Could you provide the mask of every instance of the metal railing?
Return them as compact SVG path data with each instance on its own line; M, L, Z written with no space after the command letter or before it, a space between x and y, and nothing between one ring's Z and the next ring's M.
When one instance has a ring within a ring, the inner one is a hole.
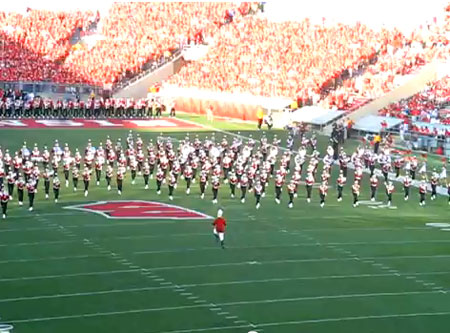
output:
M22 90L28 93L33 93L35 96L40 95L55 94L80 95L84 95L93 93L97 96L103 96L104 90L102 87L84 84L66 84L50 82L41 81L37 82L29 81L0 81L0 88L6 91L10 89L13 90Z

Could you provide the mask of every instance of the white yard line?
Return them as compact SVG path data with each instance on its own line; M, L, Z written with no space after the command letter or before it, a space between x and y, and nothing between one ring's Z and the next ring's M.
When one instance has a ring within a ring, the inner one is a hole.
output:
M308 243L286 244L261 245L259 246L228 246L227 250L254 249L277 248L304 247L328 245L348 246L365 245L363 246L379 245L396 245L419 244L424 244L431 243L429 244L442 243L450 243L450 239L442 240L398 241L390 241L368 242L345 242L341 243L337 242L327 243ZM208 251L217 251L216 245L211 247L185 248L181 248L161 250L154 250L132 252L135 255L157 254L164 253L181 253L185 252Z
M260 327L265 327L295 325L322 323L334 322L357 321L367 320L388 319L413 318L418 317L427 317L446 316L450 315L450 312L424 312L420 313L414 313L392 314L380 315L360 316L350 317L330 318L314 319L294 321L275 322L261 323L257 325ZM215 327L183 330L161 331L156 333L178 333L201 332L217 331L218 330L232 330L249 327L246 325L237 325L235 326L229 326Z
M299 302L305 301L326 300L360 298L394 297L399 296L421 295L432 294L440 294L439 291L416 291L412 292L395 292L377 293L357 294L335 295L330 295L292 298L268 299L263 300L243 301L219 303L214 304L216 309L218 307L248 305L263 304ZM8 320L14 324L20 323L45 322L59 320L102 317L111 316L165 311L172 311L197 308L210 308L211 304L197 304L195 305L176 306L170 307L148 308L129 310L105 312L88 313L62 316L46 317L42 317L26 319ZM257 325L260 326L269 326L270 324ZM337 318L334 320L341 320L344 318ZM449 312L444 314L450 314Z
M185 289L167 280L161 276L156 275L153 270L144 269L144 268L137 265L121 255L111 251L103 247L90 239L84 238L82 244L92 250L99 253L103 256L109 257L120 265L130 269L136 269L136 271L145 278L159 284L161 288L168 289L183 298L192 301L191 297L197 297L191 293L187 293ZM214 304L206 301L205 299L201 299L198 296L192 307L202 306L208 308L208 310L214 313L218 316L226 319L226 316L231 314L228 312L224 312ZM55 227L65 236L71 238L78 238L79 236L72 231L57 223L47 221L45 217L38 216L38 220L41 221L47 225ZM234 320L234 323L246 323L247 321L242 320ZM252 323L251 327L256 327Z
M181 288L195 288L221 286L234 285L256 284L301 281L332 280L369 278L386 277L393 277L398 275L391 273L382 273L380 274L366 274L344 275L319 276L286 278L271 278L267 279L245 280L215 282L211 282L195 284L183 284L177 285ZM34 300L79 297L86 297L100 295L122 293L136 292L157 290L166 289L171 289L174 287L164 282L164 285L153 287L132 288L122 289L117 289L97 291L59 294L28 296L0 299L0 303L4 303L24 301ZM428 272L409 274L414 276L427 275L445 275L450 274L448 270L447 272ZM194 296L189 292L184 292L182 296L191 296L190 300L199 298ZM138 272L137 268L136 270L122 271L123 272Z
M289 263L328 262L343 261L376 260L386 260L409 259L443 259L450 258L450 255L418 255L414 256L389 256L367 257L348 257L326 258L315 258L293 259L288 259L264 261L255 261L235 262L211 264L163 266L159 267L150 267L148 268L142 267L144 270L153 272L158 271L184 269L211 268L216 267L244 266L257 264L258 265L286 264ZM90 259L91 258L103 258L108 256L103 253L100 255L88 255L68 257L61 257L34 259L22 259L0 262L5 264L17 262L28 262L52 260ZM322 247L325 244L315 244ZM4 280L0 278L0 282ZM134 265L136 267L140 266Z

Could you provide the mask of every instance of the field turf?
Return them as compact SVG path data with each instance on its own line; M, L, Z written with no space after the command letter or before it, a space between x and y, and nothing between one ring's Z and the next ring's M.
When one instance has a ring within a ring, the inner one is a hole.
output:
M404 202L400 184L394 196L393 207L362 205L353 209L349 185L344 189L344 201L337 203L335 185L335 170L325 208L319 208L317 188L310 204L306 203L303 186L292 210L287 208L287 194L283 193L281 206L275 203L272 182L259 210L255 210L253 194L248 194L246 204L230 198L228 186L223 184L219 192L219 205L212 205L210 187L204 200L200 200L197 183L188 197L184 192L185 184L181 179L173 202L168 201L167 185L158 197L153 180L149 191L144 191L141 177L133 187L128 174L121 197L114 191L108 192L104 182L98 187L92 184L88 197L62 186L60 202L45 201L41 183L33 213L17 205L16 199L8 204L9 218L0 222L0 321L14 324L14 333L80 333L245 332L251 331L276 333L299 332L319 333L338 332L447 332L450 325L450 232L444 228L428 227L427 223L450 223L450 207L443 195L420 208L417 189L413 189L409 202ZM219 206L224 208L229 225L226 236L226 250L220 249L212 235L211 220L151 220L109 219L93 213L63 209L68 206L90 202L128 199L155 201L176 205L214 216ZM25 139L30 147L35 142L52 146L54 139L82 149L90 137L95 144L110 135L114 142L119 135L124 141L128 130L4 130L0 131L0 144L11 149L18 149ZM259 137L261 132L249 132L249 126L222 123L214 123L223 130L242 130L241 135ZM155 139L159 132L141 131L144 140ZM361 200L368 200L367 174ZM172 132L166 134L181 140L187 133ZM381 184L377 200L383 203L385 195ZM275 133L284 140L287 134L279 131L268 133L269 138ZM349 142L346 148L350 151L358 142ZM322 152L327 138L319 138ZM199 136L210 136L212 132L202 131ZM216 138L220 139L224 133L216 132Z

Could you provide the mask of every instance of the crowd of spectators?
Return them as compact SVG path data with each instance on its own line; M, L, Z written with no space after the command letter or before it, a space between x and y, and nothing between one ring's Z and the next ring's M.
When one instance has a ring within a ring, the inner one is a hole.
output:
M168 83L184 87L193 87L215 91L247 93L258 96L276 96L297 100L298 105L317 104L330 109L350 109L367 101L379 97L395 88L399 82L396 77L411 73L430 61L449 58L450 48L446 33L450 26L450 18L443 24L434 23L419 28L407 36L396 30L375 31L363 24L346 25L342 24L314 24L309 20L275 23L258 16L246 15L258 11L257 3L227 3L223 2L201 3L177 2L112 3L109 13L101 18L91 12L53 12L31 9L25 14L0 12L0 36L2 51L0 57L0 81L36 81L49 80L60 83L86 83L96 85L110 85L141 72L149 62L170 58L174 51L186 44L210 41L210 50L204 59L184 66ZM89 27L95 19L99 37L93 46L77 44L75 48L70 42L75 31Z
M236 17L248 14L253 7L250 3L235 4L222 2L204 3L166 2L130 2L126 3L113 3L106 17L100 18L92 12L53 12L37 10L30 10L25 14L0 12L0 27L2 44L1 66L3 67L0 79L4 81L31 81L50 80L62 83L86 83L98 85L110 84L116 82L129 73L139 72L144 64L150 61L170 56L171 52L181 46L191 42L201 43L207 38L212 36L222 25L231 22ZM87 29L94 20L100 20L98 41L92 48L80 44L75 47L70 44L70 39L77 29Z
M344 69L353 67L376 54L376 41L373 31L361 24L353 26L338 25L331 27L315 26L308 21L275 23L263 18L250 16L221 29L216 39L216 44L210 50L204 60L183 67L179 74L173 77L169 83L187 87L197 87L210 90L252 94L259 96L279 96L291 98L297 96L305 100L314 93L320 93L321 88L331 79L339 76Z
M418 28L410 34L406 35L399 31L383 29L376 32L361 23L351 26L338 24L333 26L313 25L309 21L274 23L258 17L246 17L220 31L214 46L204 60L186 66L168 82L180 86L227 92L248 93L259 96L278 96L296 99L299 106L306 104L318 104L325 108L346 110L351 108L356 103L362 103L379 97L394 89L402 82L396 78L412 73L425 64L435 60L449 60L450 49L447 33L450 21L447 16L447 22L434 22Z
M404 124L401 127L402 132L407 130L427 135L440 135L442 131L446 131L445 127L440 125L450 125L450 108L445 108L450 106L450 77L447 76L437 81L428 84L428 86L425 90L410 97L391 104L379 111L379 115L389 117L396 117L404 120ZM447 132L450 136L450 126L447 126Z
M41 10L28 10L25 14L0 12L0 41L1 45L0 62L1 70L0 81L38 81L47 80L72 82L75 78L71 72L63 69L60 62L69 54L71 47L69 40L75 30L84 26L88 23L94 13L88 12L56 12Z

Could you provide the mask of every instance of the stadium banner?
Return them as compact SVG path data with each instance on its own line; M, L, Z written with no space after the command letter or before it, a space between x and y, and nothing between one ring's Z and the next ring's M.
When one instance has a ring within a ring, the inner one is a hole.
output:
M244 121L251 120L257 120L256 111L261 107L267 110L281 110L291 103L291 100L284 98L275 98L255 96L248 94L235 94L200 90L193 88L181 88L170 85L163 85L160 94L163 98L170 98L175 100L175 109L189 113L202 114L206 114L208 108L212 110L214 116L239 119Z

